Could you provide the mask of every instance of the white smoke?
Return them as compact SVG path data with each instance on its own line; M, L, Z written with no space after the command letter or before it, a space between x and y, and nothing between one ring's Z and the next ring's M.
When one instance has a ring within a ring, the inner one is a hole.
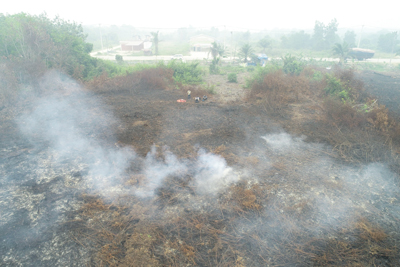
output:
M195 166L195 184L199 193L210 193L214 194L233 183L237 182L239 180L239 176L234 172L232 168L227 166L225 159L221 157L211 153L207 153L203 150L199 150L198 157Z
M162 150L162 158L158 158L155 145L143 160L138 158L132 148L127 147L121 148L109 144L115 142L112 130L117 121L98 98L85 91L72 81L53 72L43 78L41 86L47 94L37 99L31 112L20 117L18 121L21 132L35 145L48 150L53 154L53 161L58 162L70 161L85 165L88 170L86 180L92 188L105 192L111 190L110 187L117 184L118 179L126 174L126 170L135 159L143 163L141 172L148 179L145 184L135 190L135 194L140 197L153 197L155 191L168 176L177 176L188 175L193 176L192 184L199 194L215 194L231 183L236 182L239 178L227 164L223 158L200 149L197 158L192 160L179 159L167 149Z
M46 89L47 94L36 100L31 112L21 116L18 120L20 130L34 145L50 151L53 155L52 159L56 162L70 161L85 165L88 170L91 185L96 189L104 189L113 184L115 178L121 176L129 165L130 161L136 157L133 150L129 148L120 148L103 144L100 137L104 133L112 142L113 138L109 131L116 120L105 111L104 106L99 99L79 88L77 84L72 81L63 81L59 75L53 72L45 76L41 84L43 88L54 87L53 91Z
M136 195L140 197L152 197L156 189L160 187L163 182L167 177L172 176L181 177L187 175L194 177L191 183L195 190L198 194L215 194L222 190L231 184L237 182L240 176L236 174L231 167L227 166L225 159L215 154L205 152L203 149L199 149L197 158L191 160L179 159L169 151L164 149L163 153L164 159L157 158L155 145L147 155L144 162L144 174L147 180L147 184L136 191Z
M296 138L293 137L287 133L283 132L281 133L275 134L271 134L260 137L265 140L270 147L275 150L279 150L285 152L288 150L296 149L303 144L303 138L296 137Z

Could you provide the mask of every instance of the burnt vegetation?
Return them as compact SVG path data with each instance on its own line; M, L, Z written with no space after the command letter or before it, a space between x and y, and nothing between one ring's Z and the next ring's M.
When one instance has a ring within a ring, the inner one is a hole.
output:
M364 81L369 82L357 70L338 67L331 70L296 63L294 71L286 71L273 64L258 68L250 82L245 98L224 104L216 95L210 95L208 101L179 103L177 99L185 98L188 88L194 97L208 94L204 85L200 84L197 66L185 66L196 74L191 83L182 82L182 76L177 75L178 66L158 65L136 71L111 75L105 71L92 77L78 64L75 68L59 67L65 74L80 79L79 85L110 108L100 114L101 103L87 109L101 120L112 112L119 122L110 125L115 136L105 127L94 128L85 121L80 126L87 136L97 136L107 150L131 146L137 154L123 173L113 179L112 190L90 188L84 181L91 173L73 169L69 178L58 176L57 181L67 188L70 180L76 182L72 197L80 206L68 211L58 226L75 245L89 252L86 266L396 266L400 262L398 209L400 201L399 186L400 121L374 96L368 93ZM32 57L15 59L9 53L0 66L4 79L1 85L5 96L1 116L4 148L18 130L12 122L19 113L30 112L34 101L57 90L64 92L63 98L74 96L74 92L40 86L40 80L47 67L39 68L43 62ZM35 76L37 82L25 98L20 98L18 88L25 88L24 77ZM21 154L35 153L32 148L7 153L1 163L5 166ZM35 191L45 191L46 182L32 186ZM22 29L29 32L30 27L21 16ZM217 167L208 171L209 165L217 163ZM207 180L219 171L220 175ZM23 66L23 71L14 66ZM157 171L149 172L155 166Z
M254 170L251 176L220 191L216 196L198 193L192 181L195 173L188 171L165 178L153 197L144 199L129 195L108 198L83 196L84 204L76 214L79 224L71 230L79 245L94 248L91 265L118 266L181 266L186 265L211 266L326 266L395 266L398 260L397 235L383 218L385 211L378 207L384 200L375 199L376 203L366 202L373 214L358 207L347 207L349 214L340 212L342 199L369 198L349 189L345 178L337 177L332 180L320 172L325 168L315 164L318 174L308 173L300 168L326 154L339 164L358 167L375 162L387 163L395 174L399 173L397 153L399 146L397 136L398 122L388 114L388 109L374 101L364 90L363 82L356 78L355 70L338 68L329 73L316 67L307 67L300 75L294 76L278 70L265 74L261 80L254 82L243 105L226 107L215 103L194 107L201 115L191 113L192 106L181 106L168 100L170 95L177 96L183 92L170 91L171 73L162 69L152 69L126 76L109 79L100 86L90 85L93 90L123 95L133 107L140 104L143 113L129 117L134 121L147 121L134 127L149 129L142 137L132 138L137 128L119 134L119 142L131 145L144 156L149 150L150 144L168 145L174 154L187 159L196 158L193 144L197 143L222 156L233 166L250 167ZM302 155L287 153L271 156L272 163L267 162L258 155L235 151L254 150L254 137L270 130L271 125L280 125L291 134L306 134L306 142L328 144L328 148L304 149ZM140 188L146 181L145 177L132 175L122 184L126 187ZM333 76L342 88L339 92L325 90ZM324 186L324 193L304 197L310 188ZM322 72L322 79L313 81L314 72ZM165 100L169 103L154 108L153 103ZM130 108L119 108L118 114L127 114ZM338 204L325 204L329 195ZM171 117L174 122L172 127L165 125ZM121 100L109 99L109 104L114 105ZM343 90L347 90L347 98L340 97ZM258 125L266 117L270 122ZM159 151L160 160L163 161L163 152ZM243 134L244 128L252 134ZM155 112L163 115L152 116ZM290 193L298 197L291 198Z

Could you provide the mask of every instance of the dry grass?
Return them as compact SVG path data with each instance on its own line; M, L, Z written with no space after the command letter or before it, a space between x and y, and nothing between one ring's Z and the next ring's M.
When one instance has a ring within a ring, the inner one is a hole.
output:
M307 92L309 87L309 83L305 76L294 76L286 75L281 71L275 71L277 72L270 73L265 76L262 82L258 83L259 82L254 83L247 97L248 101L256 99L260 103L263 105L268 112L280 112L288 107L289 104L294 103L299 100L299 96L304 92Z
M139 90L162 90L171 88L173 83L173 70L167 68L158 68L145 69L137 72L127 73L126 75L110 78L107 73L103 73L103 74L84 84L90 89L97 92L109 92L121 90L127 90L133 93L137 92Z

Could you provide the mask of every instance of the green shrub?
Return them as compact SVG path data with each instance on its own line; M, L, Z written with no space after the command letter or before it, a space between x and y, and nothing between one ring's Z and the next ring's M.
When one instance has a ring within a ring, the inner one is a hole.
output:
M314 71L313 75L311 79L313 81L321 81L323 79L324 75L323 76L322 72L318 71Z
M283 62L284 66L283 67L283 71L287 74L294 75L298 75L301 73L305 66L305 63L301 56L299 57L293 56L290 54L285 55L287 56L282 57Z
M218 66L220 58L219 60L219 58L215 58L214 60L213 58L211 65L209 67L210 74L218 74L219 72L219 68Z
M336 96L344 102L345 102L350 99L349 94L349 90L350 92L351 88L349 88L342 83L341 80L332 75L328 74L326 76L326 81L327 85L324 89L327 94L332 96Z
M259 66L255 68L251 78L247 79L246 82L246 88L250 88L254 82L261 82L267 74L277 71L279 68L280 67L276 64L266 64L266 66L265 67L261 67Z
M228 75L228 81L233 83L237 83L237 74L235 73L231 73L229 74Z
M123 56L117 54L116 56L115 54L115 59L118 63L122 63L123 61Z
M168 62L167 68L171 68L174 72L173 76L175 81L179 83L186 84L197 84L202 82L202 78L203 72L199 65L199 62L191 63L187 63L179 62L175 60Z

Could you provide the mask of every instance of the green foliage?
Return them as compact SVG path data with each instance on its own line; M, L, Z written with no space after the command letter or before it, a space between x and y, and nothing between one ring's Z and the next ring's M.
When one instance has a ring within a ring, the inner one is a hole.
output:
M305 67L305 63L301 55L300 57L293 56L290 54L288 54L282 57L283 63L283 71L288 74L293 75L299 75L304 68Z
M270 45L270 41L266 38L262 38L264 39L260 39L258 43L259 46L263 48L263 53L265 53L265 49L269 47Z
M123 56L117 54L116 56L115 54L115 60L118 62L116 63L122 64L123 62Z
M174 72L173 76L175 81L179 83L186 84L197 84L202 82L202 79L203 71L200 67L198 62L192 63L186 63L180 62L173 60L168 63L167 68L170 68L174 70Z
M248 56L252 54L253 53L253 49L251 45L247 43L248 44L244 44L240 49L239 54L243 59L244 57L244 62L247 63L247 60Z
M324 77L324 75L319 71L314 71L312 78L311 76L311 81L321 81Z
M336 33L338 28L338 24L336 19L333 19L329 24L325 26L324 23L317 21L315 22L314 31L312 39L314 49L318 50L329 49L337 40L337 38Z
M311 38L309 34L308 34L303 31L298 31L300 32L295 32L288 35L287 36L285 35L281 37L281 41L282 47L292 49L304 49L310 47L311 42Z
M30 80L37 78L41 75L48 69L57 69L79 80L86 80L101 74L102 72L113 73L117 72L121 69L112 64L105 63L98 59L93 58L89 55L94 45L85 42L86 36L83 32L82 26L73 22L65 21L57 17L51 20L44 15L36 16L21 13L13 15L5 15L0 14L0 56L2 60L7 66L19 72L18 79L18 83L24 83Z
M347 58L351 57L349 55L350 50L348 45L345 41L342 45L338 43L334 43L336 44L332 47L332 53L334 56L338 56L340 59L339 65L347 61Z
M210 74L217 74L219 73L219 69L218 65L220 60L220 58L216 58L214 59L213 59L209 67L209 70Z
M218 42L212 42L211 45L210 49L209 54L211 54L214 60L216 59L218 55L222 57L224 55L225 51L226 50L224 46L217 43Z
M158 49L159 41L159 31L155 32L151 32L153 43L154 43L155 55L158 55L159 53Z
M327 73L326 78L327 85L324 90L325 90L326 94L337 97L344 102L348 101L350 98L349 94L350 88L349 88L342 83L339 79L332 75L328 74Z
M393 53L397 48L397 46L399 42L397 39L398 37L397 32L390 32L392 33L382 34L379 36L378 45L378 49L384 52L391 53Z
M272 64L270 63L265 66L266 67L257 66L254 70L251 77L250 78L246 80L246 83L245 88L249 88L255 83L261 83L266 75L270 73L275 72L278 70L279 70L279 66L276 64Z
M228 76L228 81L233 83L237 83L237 74L235 73L229 73Z

